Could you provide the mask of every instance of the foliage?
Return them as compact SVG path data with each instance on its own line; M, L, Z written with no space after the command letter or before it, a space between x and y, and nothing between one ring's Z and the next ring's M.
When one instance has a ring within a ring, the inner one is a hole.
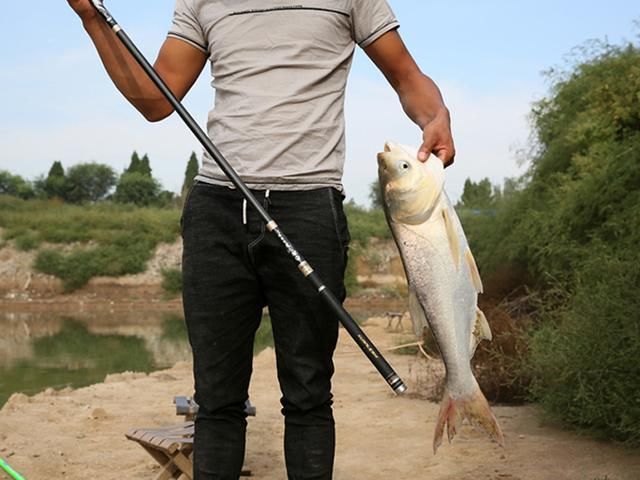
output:
M152 177L152 170L150 166L150 162L149 158L147 154L146 153L140 161L138 172L149 177Z
M85 163L72 166L68 169L66 177L65 200L74 203L96 202L104 199L116 184L116 175L113 169L106 165L95 163Z
M384 213L381 209L373 209L369 210L356 204L353 200L345 203L345 213L347 217L352 240L363 246L365 246L370 238L374 237L381 238L391 238L391 233L385 218Z
M532 392L548 412L558 416L575 426L595 431L605 436L633 444L640 445L640 398L638 394L640 388L640 326L637 315L640 310L640 295L629 295L630 286L635 290L640 283L640 271L636 268L628 268L640 262L640 255L612 252L602 245L599 254L592 257L579 272L579 287L566 308L558 313L555 322L547 322L536 332L532 342L531 365L534 380Z
M160 185L157 180L147 175L140 172L127 172L122 175L119 180L117 186L113 199L119 203L132 203L139 206L149 206L155 204L158 200L160 192Z
M73 291L85 285L92 277L100 275L111 276L118 276L143 272L153 252L149 244L137 242L126 245L110 245L87 248L76 248L70 254L65 254L57 250L49 249L40 251L36 257L35 268L41 272L56 276L62 279L65 291Z
M191 187L197 174L199 169L198 160L195 152L192 152L186 168L184 181L182 186L181 193L183 199Z
M64 169L60 161L55 161L49 171L48 176L47 178L60 177L64 177L65 175Z
M170 296L175 296L181 293L183 288L182 272L178 269L173 268L169 269L163 269L161 273L163 278L162 287L166 294Z
M147 177L151 177L152 173L150 165L150 161L147 154L144 155L141 160L136 150L132 154L129 166L124 170L123 174L130 174L137 173L143 175Z
M43 183L43 190L48 198L53 198L55 197L64 198L66 193L66 181L64 169L60 161L55 161L49 171L48 175Z
M33 198L35 195L34 190L31 184L18 175L14 175L9 172L4 170L0 170L0 195L10 195L25 199Z
M129 165L124 171L123 174L130 173L140 172L140 158L136 150L132 154Z
M381 188L378 178L370 184L369 198L371 202L371 209L383 209L383 201Z
M460 215L483 274L507 268L525 270L531 286L546 296L551 292L559 292L551 306L538 314L538 326L533 330L528 361L533 383L532 394L551 412L577 427L594 429L608 437L640 444L640 407L637 393L640 389L640 369L638 365L640 322L637 290L640 234L640 50L635 46L596 45L585 57L565 72L551 72L552 85L550 95L535 105L531 117L537 141L532 150L528 173L499 201L495 217Z
M358 255L357 250L352 247L351 246L350 250L344 276L344 283L347 294L348 297L358 292L359 288L359 284L357 279L357 275L356 264Z
M63 279L67 288L72 289L81 286L93 276L98 275L114 276L142 271L159 242L174 242L179 232L179 209L140 208L103 202L93 205L80 206L66 204L53 200L37 200L25 201L5 196L0 198L0 225L4 230L4 238L32 248L44 242L63 245L78 242L82 244L65 248L70 253L64 254L57 248L51 248L39 254L35 267L41 271L56 275Z
M482 209L489 209L495 207L500 198L500 189L495 189L488 178L485 178L478 182L474 182L469 179L465 181L463 192L459 201L456 205L456 208L466 208L479 210Z

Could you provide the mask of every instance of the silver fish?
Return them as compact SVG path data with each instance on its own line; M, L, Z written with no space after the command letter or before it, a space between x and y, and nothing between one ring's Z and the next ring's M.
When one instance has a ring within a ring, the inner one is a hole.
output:
M378 154L379 177L386 217L401 255L409 287L409 306L415 333L422 340L426 328L430 328L439 347L446 369L446 385L436 425L433 442L434 454L441 445L445 424L450 442L455 435L457 427L465 418L482 428L503 447L504 443L503 434L471 370L470 362L480 341L484 339L491 340L491 331L484 315L477 305L477 296L483 289L481 279L458 217L444 189L444 170L442 162L433 155L425 162L418 161L416 149L387 142L383 152Z

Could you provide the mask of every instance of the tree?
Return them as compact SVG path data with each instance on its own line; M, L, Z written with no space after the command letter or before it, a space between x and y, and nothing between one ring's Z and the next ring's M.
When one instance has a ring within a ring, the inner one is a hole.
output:
M49 171L47 178L42 182L41 187L48 198L52 198L56 197L61 198L65 198L67 187L67 178L66 180L64 169L60 161L55 161Z
M60 161L55 161L50 169L48 174L48 178L57 177L64 177L65 175L64 169Z
M383 201L381 189L378 178L370 184L370 189L369 198L371 202L371 207L374 209L383 209Z
M146 153L141 160L136 150L134 151L131 157L130 165L124 170L123 174L132 173L139 173L144 175L148 177L152 177L152 171L150 165L150 161L148 156Z
M146 176L151 177L152 177L152 170L150 166L150 162L149 158L147 154L145 154L141 160L139 165L138 172Z
M156 179L139 172L124 173L120 178L114 197L115 201L121 203L132 203L141 206L148 206L156 203L160 193L160 186Z
M465 181L463 193L456 207L460 208L483 209L492 208L495 204L496 199L499 195L499 189L496 193L489 179L486 178L476 183L468 179Z
M195 152L192 152L191 156L186 167L185 176L181 192L183 197L185 196L188 191L191 187L195 178L198 173L199 167L198 160Z
M67 189L64 199L72 203L95 202L104 199L111 190L116 185L116 175L113 169L107 165L95 163L86 163L76 165L68 169L66 177L67 181Z
M24 199L29 199L35 196L34 190L31 184L18 175L14 175L3 169L0 173L0 194L12 195Z
M140 165L141 161L137 152L138 151L134 151L132 154L129 166L124 170L123 174L130 173L139 172L140 170Z

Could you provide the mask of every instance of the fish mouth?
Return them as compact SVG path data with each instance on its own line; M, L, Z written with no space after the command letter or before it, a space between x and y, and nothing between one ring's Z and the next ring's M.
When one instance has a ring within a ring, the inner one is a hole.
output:
M378 165L381 170L386 171L387 169L387 154L391 152L394 146L393 142L385 141L383 152L378 153L377 156Z
M377 160L379 169L386 172L387 168L387 156L388 152L386 149L385 152L381 152L377 154Z

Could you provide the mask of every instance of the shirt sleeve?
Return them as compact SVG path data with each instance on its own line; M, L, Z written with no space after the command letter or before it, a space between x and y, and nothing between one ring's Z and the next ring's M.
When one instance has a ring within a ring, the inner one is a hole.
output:
M386 0L352 0L352 18L354 39L359 46L363 48L367 47L384 34L400 26L391 8L388 4Z
M207 54L207 40L204 34L203 28L198 20L193 0L176 0L176 4L172 24L168 34L169 37L173 37L185 41Z

